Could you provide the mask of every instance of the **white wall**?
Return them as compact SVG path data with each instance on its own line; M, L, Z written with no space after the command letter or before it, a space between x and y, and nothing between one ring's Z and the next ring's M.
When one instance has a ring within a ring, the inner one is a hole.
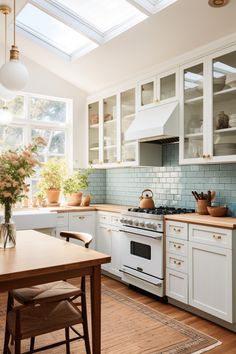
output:
M47 70L41 66L26 58L21 57L22 62L25 64L29 72L30 78L28 83L26 87L23 91L27 92L34 93L51 96L64 98L68 98L73 100L73 152L74 167L84 167L86 164L86 154L83 152L82 147L86 148L85 144L82 145L78 142L86 140L84 136L86 133L86 122L85 118L86 112L86 93L64 80ZM3 51L1 48L0 53L0 63L3 63ZM47 59L45 57L45 62Z

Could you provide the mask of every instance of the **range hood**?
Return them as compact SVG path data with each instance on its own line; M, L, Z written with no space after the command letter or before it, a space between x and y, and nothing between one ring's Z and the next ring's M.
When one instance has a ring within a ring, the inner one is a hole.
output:
M178 125L179 116L178 111L179 111L178 102L174 101L169 103L156 105L156 106L138 111L136 117L127 130L125 134L125 140L127 141L136 140L145 142L146 141L155 141L168 139L172 138L176 138L179 136Z

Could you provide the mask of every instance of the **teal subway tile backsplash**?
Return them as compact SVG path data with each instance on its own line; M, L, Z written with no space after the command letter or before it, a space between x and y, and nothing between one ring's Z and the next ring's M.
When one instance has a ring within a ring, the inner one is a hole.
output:
M89 192L92 194L92 203L104 203L121 204L135 206L139 205L139 197L143 189L150 188L154 194L155 205L163 205L195 208L195 201L191 193L192 190L202 191L215 190L217 196L215 202L217 204L226 204L229 208L232 214L236 216L236 164L200 165L191 165L179 166L178 161L178 144L167 144L163 146L163 167L141 167L119 168L104 170L93 170L90 176L90 182Z

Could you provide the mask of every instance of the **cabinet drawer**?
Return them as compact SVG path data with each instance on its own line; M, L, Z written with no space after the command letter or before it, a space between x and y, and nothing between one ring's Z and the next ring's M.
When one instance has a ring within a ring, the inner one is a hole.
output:
M168 237L166 239L166 252L169 253L173 253L171 254L186 256L187 258L188 245L187 241L186 241L179 239Z
M179 255L175 255L168 253L166 255L166 267L181 272L187 273L187 258Z
M199 225L190 224L192 225L189 225L189 240L192 241L216 246L224 248L232 249L232 231L230 230Z
M188 224L179 222L171 221L170 220L166 222L166 236L174 237L179 238L186 240L188 240Z
M167 269L166 274L166 295L172 298L182 302L188 304L188 275L180 272L169 269Z
M119 214L116 216L111 216L111 224L114 225L120 226L120 215Z
M57 227L64 227L62 226L68 227L68 213L58 213L57 216Z
M97 217L97 222L100 223L110 224L111 222L111 215L105 214L99 214L98 212Z

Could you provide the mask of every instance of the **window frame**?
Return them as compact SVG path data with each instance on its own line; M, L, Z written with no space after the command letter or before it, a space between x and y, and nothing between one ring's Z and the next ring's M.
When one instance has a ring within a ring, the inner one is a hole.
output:
M23 92L19 92L17 96L24 96L24 113L22 116L23 118L13 116L13 120L7 127L21 127L23 130L23 139L22 144L25 145L31 143L31 132L33 128L40 129L50 130L57 131L61 131L65 133L65 159L68 165L69 170L73 170L73 100L68 98L62 98L53 96ZM66 104L66 120L64 123L60 123L50 122L46 122L34 120L30 119L29 110L29 98L31 97L48 100L63 102ZM38 176L33 176L30 180L30 185L33 180L37 180L40 178ZM47 161L49 155L47 152L45 161ZM29 197L31 198L32 189Z

